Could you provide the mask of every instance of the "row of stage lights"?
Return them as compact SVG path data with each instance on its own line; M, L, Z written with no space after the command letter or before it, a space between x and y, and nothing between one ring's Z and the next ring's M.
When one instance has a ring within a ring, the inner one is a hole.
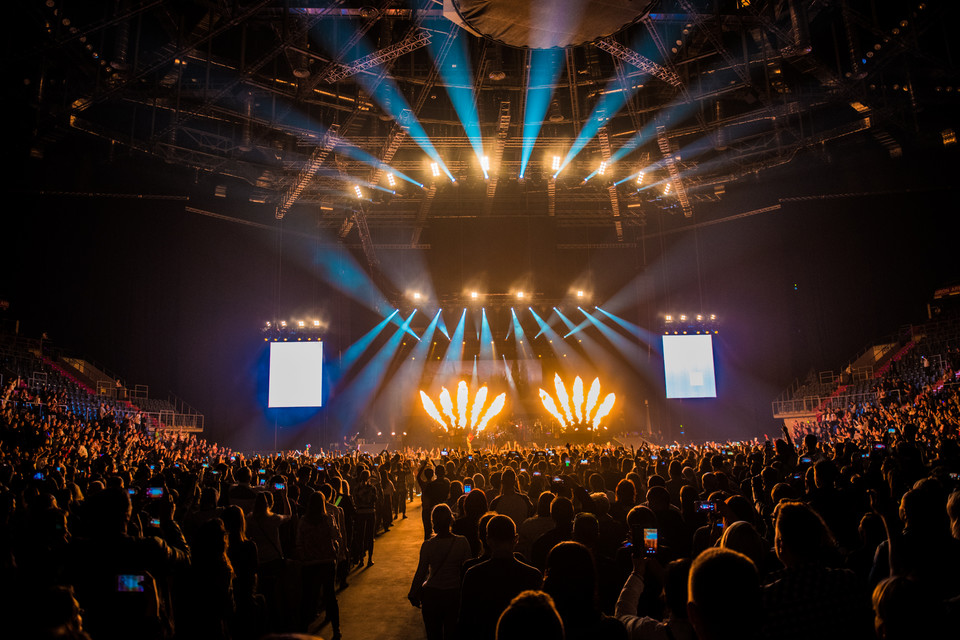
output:
M706 334L718 334L718 323L716 314L697 314L693 315L681 314L667 314L663 316L664 335L684 335L693 334L697 335Z
M623 180L618 181L616 185L633 180L638 189L644 185L645 172L641 170ZM553 155L551 163L551 170L555 172L549 177L554 181L562 171L562 156ZM596 170L583 179L584 184L594 176L605 176L610 164L606 161L601 161ZM385 191L396 194L397 181L396 177L392 172L387 172L385 178L390 188ZM480 159L480 166L483 171L485 179L490 179L490 161L488 156L484 156ZM430 171L434 179L440 178L443 173L438 162L430 162ZM353 191L357 199L367 199L365 192L360 184L353 184ZM672 182L664 181L661 188L662 196L668 196L672 190ZM517 176L520 181L524 181L524 176ZM421 188L427 188L422 184L418 183ZM380 190L385 190L381 187L375 187ZM457 182L452 177L451 182Z
M482 293L476 290L472 290L466 293L465 297L471 301L475 302L489 297L501 299L506 298L514 298L518 300L531 300L535 297L533 293L522 290L517 290L508 294L492 294ZM410 291L407 295L409 298L419 303L427 300L427 296L419 291ZM573 293L578 300L585 300L589 297L587 292L583 290L577 290Z

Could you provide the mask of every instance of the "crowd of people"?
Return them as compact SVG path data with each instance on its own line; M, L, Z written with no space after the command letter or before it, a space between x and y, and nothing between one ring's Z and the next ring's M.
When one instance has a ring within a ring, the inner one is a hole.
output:
M94 417L75 415L53 395L18 383L5 391L0 416L0 564L6 638L258 639L274 633L321 633L340 638L339 594L357 572L374 566L376 542L420 495L424 540L418 558L409 558L409 602L420 609L427 639L594 638L669 640L920 637L956 627L960 602L960 393L953 377L944 384L902 390L838 416L826 430L786 429L774 440L641 447L510 444L494 449L408 449L371 454L288 452L250 458L192 435L150 430L106 406Z

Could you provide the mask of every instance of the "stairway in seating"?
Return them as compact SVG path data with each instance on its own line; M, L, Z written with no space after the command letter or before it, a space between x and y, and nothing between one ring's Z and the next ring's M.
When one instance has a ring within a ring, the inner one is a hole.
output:
M882 378L889 370L894 362L897 362L911 350L915 347L918 342L916 339L912 339L907 343L879 368L874 373L873 378Z
M50 367L60 375L69 380L90 395L95 395L93 390L89 385L82 381L60 364L43 355L42 360L44 364Z

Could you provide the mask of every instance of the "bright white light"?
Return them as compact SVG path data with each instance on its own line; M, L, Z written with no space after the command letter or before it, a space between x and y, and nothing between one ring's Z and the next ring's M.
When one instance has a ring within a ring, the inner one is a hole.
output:
M671 191L672 183L667 183L664 188L663 190L663 194L666 195Z
M285 320L280 322L281 326L281 327L285 328L287 326L287 322Z
M471 299L477 299L478 297L478 293L475 291L474 291L470 293Z
M552 159L552 164L551 166L553 171L555 171L555 172L560 170L560 166L561 160L560 156L553 156Z
M607 168L607 164L605 161L601 162L597 173L601 176L605 174L606 166Z
M702 321L703 317L701 314L698 314L696 317L697 321Z
M318 320L314 320L313 322L313 326L316 327L320 327L320 321Z
M680 321L686 321L686 319L687 319L685 315L681 315L680 317Z
M302 321L298 321L298 327L302 328L305 326L305 322L301 320Z
M480 161L481 167L484 172L489 172L490 168L490 162L488 156L483 156Z
M584 293L582 290L578 290L576 294L578 298L582 298L584 297Z
M673 318L672 319L672 315L667 314L665 317L666 322L671 322Z
M523 291L519 291L516 293L516 297L519 299L523 299L525 295Z
M357 197L358 198L362 198L362 191L360 186L355 184L354 189L355 193Z
M294 343L273 342L270 346L270 354L268 400L268 407L315 407L322 405L322 371L323 351L322 342Z
M434 162L430 164L431 168L432 174L435 177L439 177L440 173L440 169L439 168L438 163Z
M715 314L711 314L710 316L710 320L716 320L716 316Z
M642 185L644 178L644 172L640 171L637 177L636 183L638 186Z
M463 429L466 427L467 416L468 388L466 382L462 380L458 382L457 401L457 411L458 419L457 424L458 428Z
M394 176L391 172L387 174L387 179L389 186L394 187L396 186L396 181Z
M418 292L414 292L412 297L416 300L420 300L421 298L421 294Z

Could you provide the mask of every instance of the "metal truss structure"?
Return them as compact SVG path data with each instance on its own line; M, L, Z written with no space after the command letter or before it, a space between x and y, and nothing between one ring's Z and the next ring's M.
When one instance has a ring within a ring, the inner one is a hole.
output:
M865 0L667 0L626 30L565 51L552 99L558 107L543 126L523 182L518 179L531 52L499 47L463 32L432 2L301 0L69 3L54 0L45 4L17 3L16 21L25 29L11 61L24 69L26 98L33 118L29 157L40 161L74 139L114 162L143 159L189 173L194 189L234 193L271 223L323 202L319 225L360 248L372 269L379 264L374 248L432 246L443 221L472 218L537 220L553 229L557 247L631 247L648 232L642 221L658 214L669 228L684 229L711 217L731 190L804 158L817 162L851 150L896 161L944 147L960 110L960 78L948 40L936 34L958 14L953 2L875 3ZM460 39L467 52L480 131L493 169L486 180L438 72ZM564 155L602 99L614 92L624 92L623 108L606 115L596 134L556 179L548 164L551 155ZM408 132L416 122L457 181L432 181L423 147ZM425 189L398 180L396 189L365 188L372 198L358 204L353 183L383 187L385 166L426 185ZM397 90L411 106L402 114L376 93L386 85ZM603 178L582 182L603 160L608 165ZM645 187L623 179L643 168L647 174ZM340 143L364 151L349 155Z

